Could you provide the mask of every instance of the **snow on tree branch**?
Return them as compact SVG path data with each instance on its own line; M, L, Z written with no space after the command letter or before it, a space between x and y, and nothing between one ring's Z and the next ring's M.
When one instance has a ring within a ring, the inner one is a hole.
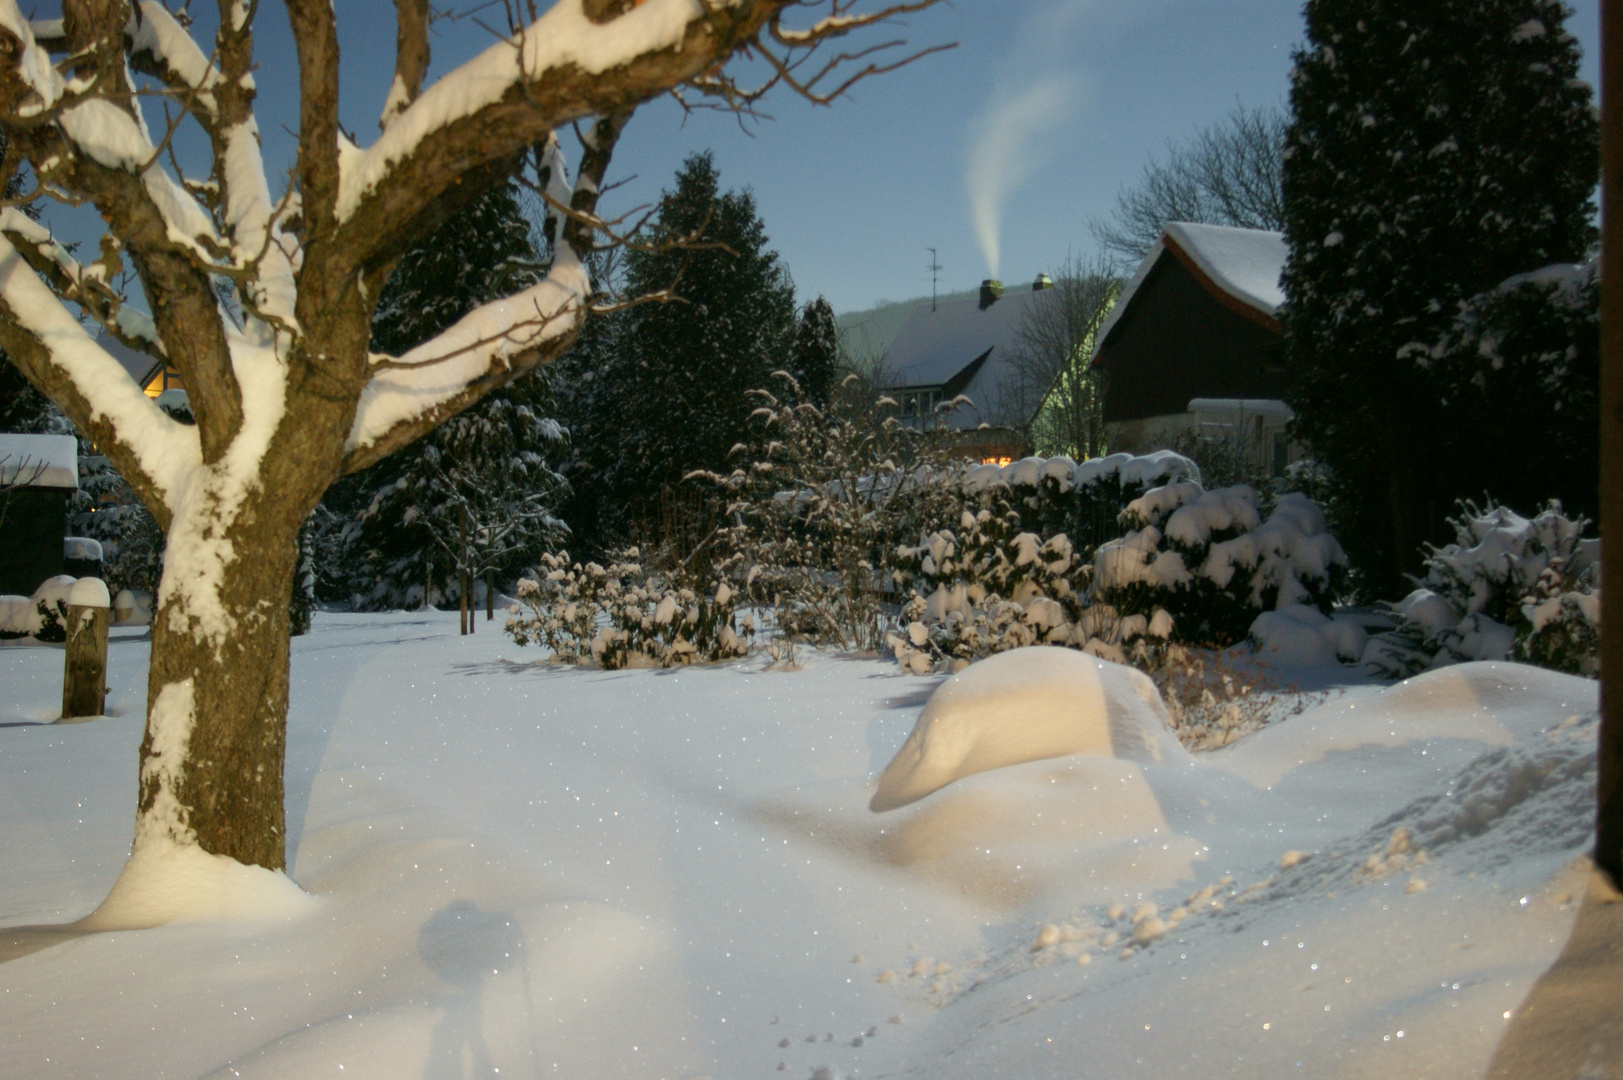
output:
M185 470L195 465L201 458L197 429L171 420L147 396L117 361L96 343L11 244L8 233L0 234L0 346L55 399L68 405L137 490L156 495L166 504Z

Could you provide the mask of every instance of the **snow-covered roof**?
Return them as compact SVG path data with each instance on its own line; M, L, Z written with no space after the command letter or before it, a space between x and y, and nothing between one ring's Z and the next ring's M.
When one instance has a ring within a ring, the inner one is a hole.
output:
M1269 315L1274 315L1286 300L1279 281L1289 251L1280 232L1177 222L1167 224L1165 233L1216 285L1233 298Z
M1293 419L1294 413L1284 401L1272 399L1195 398L1190 401L1186 411L1193 413L1232 413L1288 419Z
M892 392L947 387L979 361L979 365L955 392L966 396L976 405L974 409L957 408L946 420L954 428L973 428L984 422L997 423L992 414L1001 412L1002 399L1013 387L1009 363L1021 323L1027 312L1057 302L1057 289L1034 290L1028 285L1014 287L989 306L982 308L978 296L938 303L934 308L921 304L893 339L884 359L886 389ZM1033 411L1037 402L1029 403Z
M1191 268L1206 287L1215 291L1219 299L1227 298L1272 321L1285 300L1279 280L1289 251L1280 232L1183 222L1168 223L1160 240L1147 253L1101 327L1094 353L1095 361L1117 325L1129 309L1136 294L1163 256L1171 256Z
M77 440L67 435L19 434L0 434L0 486L11 486L72 489L78 488L77 463Z

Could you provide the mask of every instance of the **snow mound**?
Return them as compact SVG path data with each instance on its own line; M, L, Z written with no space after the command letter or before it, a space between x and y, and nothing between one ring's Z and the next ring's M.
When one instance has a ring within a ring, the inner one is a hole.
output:
M1089 755L1155 762L1183 751L1166 727L1166 710L1153 683L1140 672L1069 649L1033 645L994 655L949 678L930 697L905 743L882 773L869 807L875 813L901 808L965 777L1011 765L1070 755Z
M1518 740L1537 736L1565 716L1592 713L1597 707L1597 688L1589 680L1529 666L1498 662L1473 662L1436 670L1407 680L1371 696L1351 695L1311 710L1285 724L1271 726L1207 759L1263 789L1310 764L1324 761L1332 755L1368 747L1413 747L1417 754L1425 750L1438 765L1444 760L1443 742L1456 743L1469 761L1486 748L1509 747Z
M1332 619L1310 605L1294 604L1280 607L1277 611L1263 612L1252 624L1248 633L1259 654L1284 665L1295 666L1326 666L1358 660L1363 654L1368 634L1355 622Z
M126 862L105 901L78 924L83 930L102 931L149 928L170 923L225 921L261 922L296 918L311 911L318 902L281 873L206 852L198 847L150 840L141 844Z

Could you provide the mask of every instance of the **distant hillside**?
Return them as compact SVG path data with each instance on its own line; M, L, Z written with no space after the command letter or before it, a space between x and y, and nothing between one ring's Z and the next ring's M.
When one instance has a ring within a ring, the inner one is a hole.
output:
M869 367L885 352L891 341L918 306L931 304L931 297L926 296L903 301L884 302L870 309L836 316L842 348L852 361ZM937 294L937 303L977 296L978 288L954 292Z

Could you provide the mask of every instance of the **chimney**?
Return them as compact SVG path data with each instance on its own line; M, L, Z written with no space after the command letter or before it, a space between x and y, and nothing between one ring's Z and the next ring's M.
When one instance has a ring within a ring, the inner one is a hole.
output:
M1037 292L1047 290L1053 287L1052 279L1045 273L1040 273L1036 278L1032 287L1032 292Z
M979 306L982 311L988 308L1003 295L1003 282L993 279L986 279L981 283L980 300Z

